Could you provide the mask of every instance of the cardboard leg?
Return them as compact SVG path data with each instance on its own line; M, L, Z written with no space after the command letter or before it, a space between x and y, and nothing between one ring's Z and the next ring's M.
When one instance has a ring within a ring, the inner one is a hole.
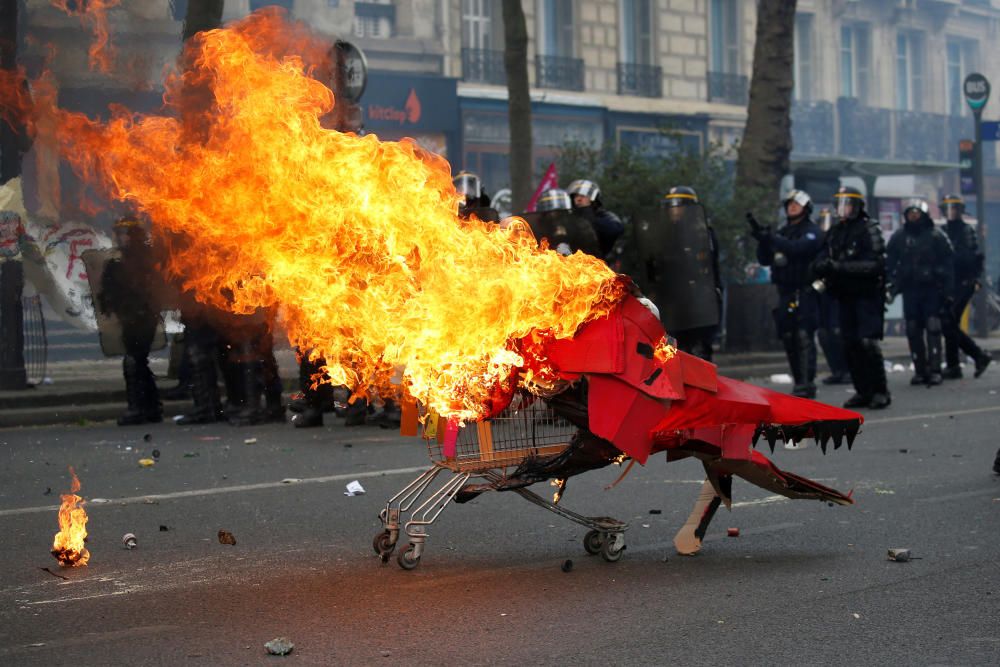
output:
M700 550L704 536L710 523L721 503L721 499L710 480L706 479L702 486L694 507L686 522L674 537L674 545L678 554L693 556Z

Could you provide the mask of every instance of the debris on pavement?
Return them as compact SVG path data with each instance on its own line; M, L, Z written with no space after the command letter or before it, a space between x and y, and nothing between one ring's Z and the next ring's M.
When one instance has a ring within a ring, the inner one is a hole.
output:
M131 550L137 548L137 540L136 536L132 533L126 533L122 538L122 542L124 546L127 550Z
M793 379L791 375L783 373L769 375L769 379L771 383L776 384L793 384Z
M251 445L257 443L257 438L255 437L250 437L252 438L247 438L242 442L247 445Z
M648 514L654 515L658 515L662 514L662 510L660 509L650 509Z
M355 480L346 485L346 490L343 494L350 497L365 494L365 490L360 483L356 480Z
M197 452L185 452L183 455L184 458L190 458L199 457L201 453Z
M218 530L218 539L220 544L229 545L236 545L236 539L234 535L230 532L223 530Z
M569 573L573 568L573 561L570 559L568 559L563 562L561 566L561 570L565 573Z
M165 532L169 531L169 527L166 525L161 524L159 527L159 531L161 532Z
M287 637L278 637L264 644L265 647L268 653L272 655L287 655L293 651L294 645Z
M911 560L911 554L909 549L895 548L890 548L888 551L888 560L896 562L907 562Z
M154 459L148 458L139 459L138 464L142 467L152 467L155 463Z
M52 492L51 487L47 487L43 495L48 496L52 494Z
M150 433L146 433L145 435L144 433L143 439L145 442L149 442L152 440L152 436Z
M175 423L180 421L183 417L185 415L176 415L172 417L172 421L176 422Z
M160 455L160 451L157 449L155 449L151 452L153 459L159 459Z
M285 478L281 480L282 485L283 484L288 484L297 483L302 481L301 478Z
M727 529L727 537L739 537L740 533L740 529L737 527L731 527Z

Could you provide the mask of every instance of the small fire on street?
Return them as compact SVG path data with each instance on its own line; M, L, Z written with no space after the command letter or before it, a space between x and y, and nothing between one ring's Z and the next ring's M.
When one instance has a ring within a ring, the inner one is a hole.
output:
M81 484L72 467L68 468L72 477L70 493L61 495L62 502L59 511L58 518L60 530L54 537L51 553L63 567L76 567L86 565L90 559L90 554L86 547L87 532L86 527L88 516L82 505L84 501L77 493L81 489Z

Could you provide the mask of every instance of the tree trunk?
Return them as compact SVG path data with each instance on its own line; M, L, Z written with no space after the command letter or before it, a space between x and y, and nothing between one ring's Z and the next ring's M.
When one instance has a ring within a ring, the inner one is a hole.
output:
M737 189L755 198L760 196L759 204L762 210L775 210L781 180L789 171L791 148L791 98L794 82L794 33L796 0L759 0L757 4L756 38L746 126L739 150L736 181Z
M520 0L503 0L503 18L505 34L504 60L508 87L508 115L510 135L510 172L512 195L512 207L514 211L523 211L533 192L533 173L531 111L527 58L528 39L525 16Z
M22 263L18 260L0 261L0 389L25 389L27 384L23 345L23 311L22 296L24 281ZM16 67L18 32L19 0L0 0L0 68L13 71ZM21 175L21 162L24 143L7 123L0 123L0 183L4 183Z
M224 5L224 0L189 0L186 10L183 28L183 41L187 41L191 37L198 32L220 28Z

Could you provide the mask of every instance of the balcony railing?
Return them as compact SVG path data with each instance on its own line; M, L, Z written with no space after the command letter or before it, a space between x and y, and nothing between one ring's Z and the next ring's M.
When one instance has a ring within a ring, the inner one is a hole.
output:
M840 153L849 156L877 159L885 159L891 157L891 133L892 119L890 110L864 106L855 98L839 98L837 102L840 137Z
M828 102L794 103L792 113L793 157L832 156L878 160L894 160L904 162L924 162L955 163L958 159L958 140L972 138L972 119L921 112L875 108L862 105L854 98L840 98L834 105ZM991 155L985 159L987 168L996 160Z
M617 63L618 95L633 95L654 98L662 97L662 67L631 63Z
M503 51L463 48L461 52L462 58L462 72L464 81L500 85L506 85L507 81Z
M540 88L547 88L577 91L584 91L584 64L582 59L553 56L535 55L536 86Z
M793 150L796 154L815 156L829 156L834 154L834 107L832 103L820 101L808 103L797 103L793 105L791 114Z
M709 71L708 76L708 101L720 102L744 106L748 103L748 78L743 75Z

